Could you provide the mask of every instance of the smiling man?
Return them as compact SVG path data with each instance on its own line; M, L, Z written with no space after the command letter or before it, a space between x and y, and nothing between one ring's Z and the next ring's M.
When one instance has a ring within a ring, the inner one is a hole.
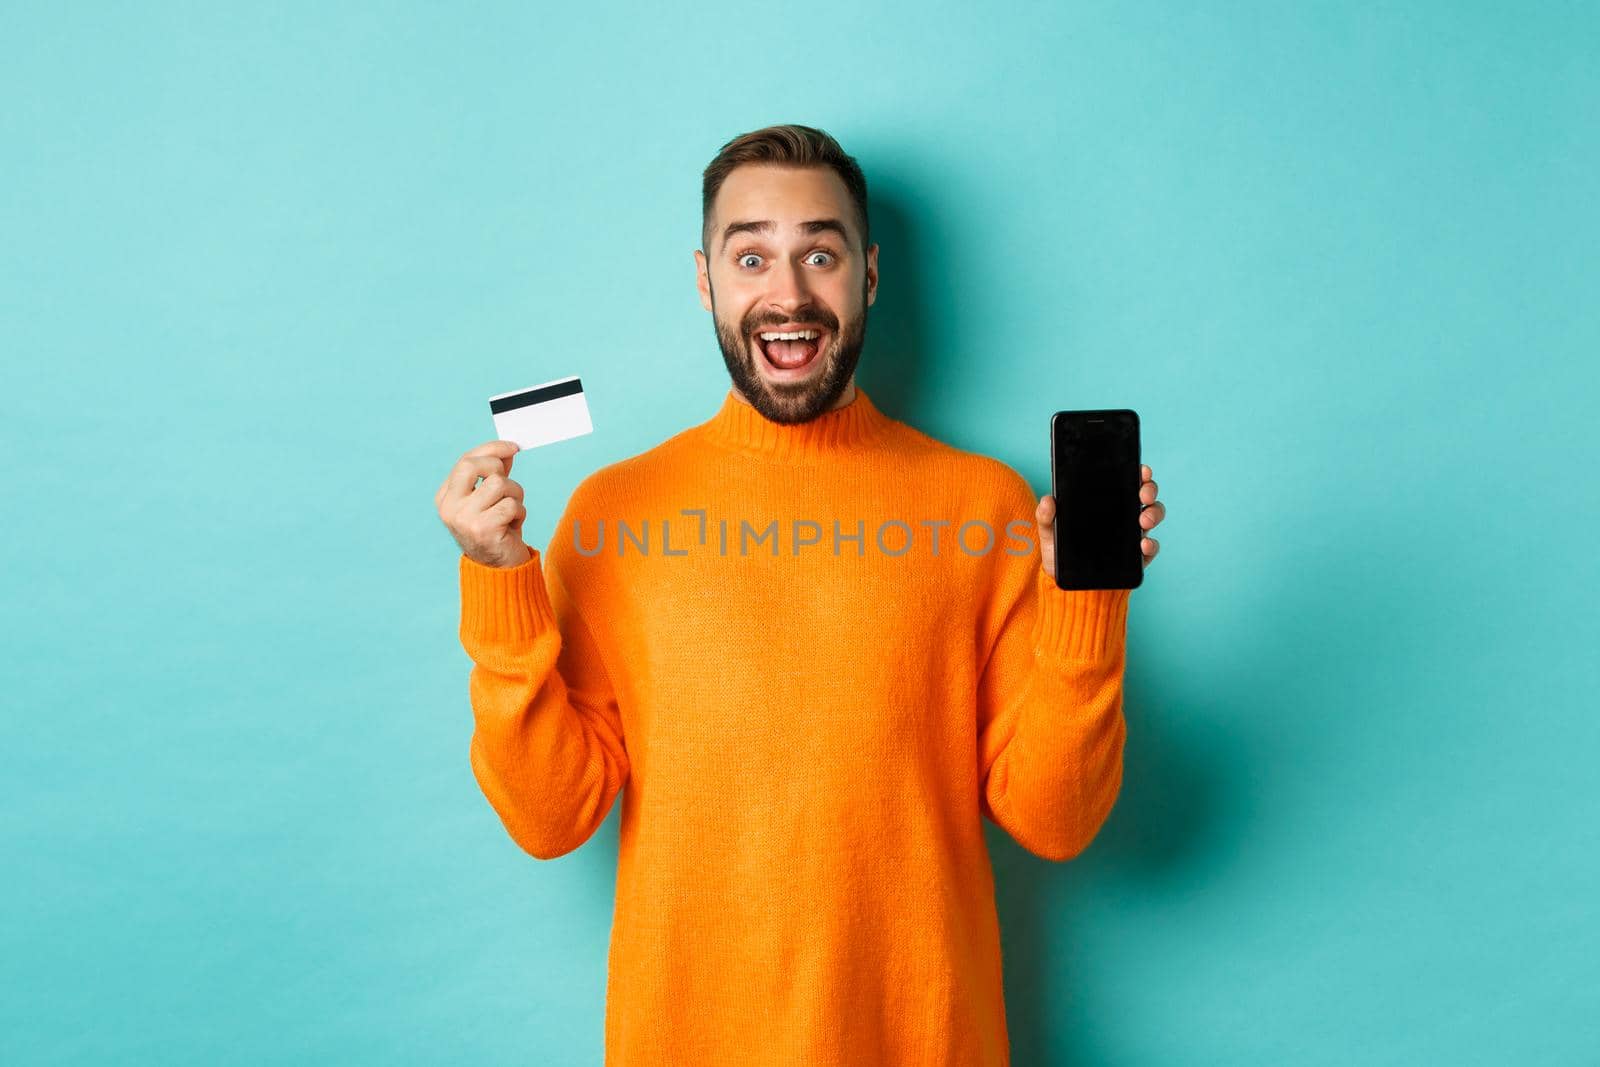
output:
M828 134L805 126L777 126L730 140L705 170L698 286L733 384L709 418L583 479L543 553L523 543L524 489L509 477L516 444L490 441L465 453L435 494L439 514L460 546L461 640L470 657L471 771L513 840L535 858L554 859L587 842L621 795L620 843L605 1009L607 1067L953 1064L996 1067L1009 1063L998 924L985 817L1039 857L1064 862L1090 844L1118 798L1126 731L1122 703L1129 590L1062 591L1054 583L1053 505L1004 462L949 446L880 411L853 382L879 277L861 170ZM1145 467L1141 524L1148 534L1165 514ZM1159 546L1142 538L1146 566Z
M765 418L781 424L805 423L823 412L848 405L855 398L853 376L864 343L867 307L876 299L877 245L868 245L866 210L855 208L848 183L858 176L826 166L759 165L748 162L749 149L719 158L707 172L703 245L716 259L715 269L707 251L695 250L702 305L713 313L718 342L733 382L733 395L755 407ZM798 151L779 158L801 157L809 142L796 133ZM864 201L864 179L858 189Z

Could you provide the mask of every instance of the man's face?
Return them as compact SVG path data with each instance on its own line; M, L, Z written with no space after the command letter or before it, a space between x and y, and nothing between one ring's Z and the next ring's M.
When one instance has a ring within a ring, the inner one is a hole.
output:
M844 183L832 169L746 163L729 172L714 201L707 249L695 251L702 305L713 313L716 336L735 387L765 418L782 423L804 422L831 409L849 386L864 343L867 307L875 300L878 245L862 250L854 207ZM762 334L800 332L813 336L796 340L766 339Z

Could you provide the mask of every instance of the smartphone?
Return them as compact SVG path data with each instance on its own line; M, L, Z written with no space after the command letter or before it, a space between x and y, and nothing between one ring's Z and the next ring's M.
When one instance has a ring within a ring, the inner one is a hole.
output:
M1142 483L1138 415L1130 409L1057 411L1051 419L1052 492L1056 501L1055 538L1056 585L1063 590L1132 589L1142 585L1143 569L1140 487Z

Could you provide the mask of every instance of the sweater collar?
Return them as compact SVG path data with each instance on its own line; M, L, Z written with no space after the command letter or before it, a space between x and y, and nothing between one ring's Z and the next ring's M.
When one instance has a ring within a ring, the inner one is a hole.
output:
M880 411L858 384L851 402L843 407L826 412L806 422L789 424L772 422L730 389L717 412L699 427L705 439L724 448L782 459L817 457L858 451L881 438L893 424L893 420Z

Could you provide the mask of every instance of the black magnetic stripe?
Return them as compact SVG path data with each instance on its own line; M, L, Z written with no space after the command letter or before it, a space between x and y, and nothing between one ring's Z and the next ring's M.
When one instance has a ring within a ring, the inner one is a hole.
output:
M490 401L492 413L496 414L580 393L582 392L581 379L575 379L550 385Z

